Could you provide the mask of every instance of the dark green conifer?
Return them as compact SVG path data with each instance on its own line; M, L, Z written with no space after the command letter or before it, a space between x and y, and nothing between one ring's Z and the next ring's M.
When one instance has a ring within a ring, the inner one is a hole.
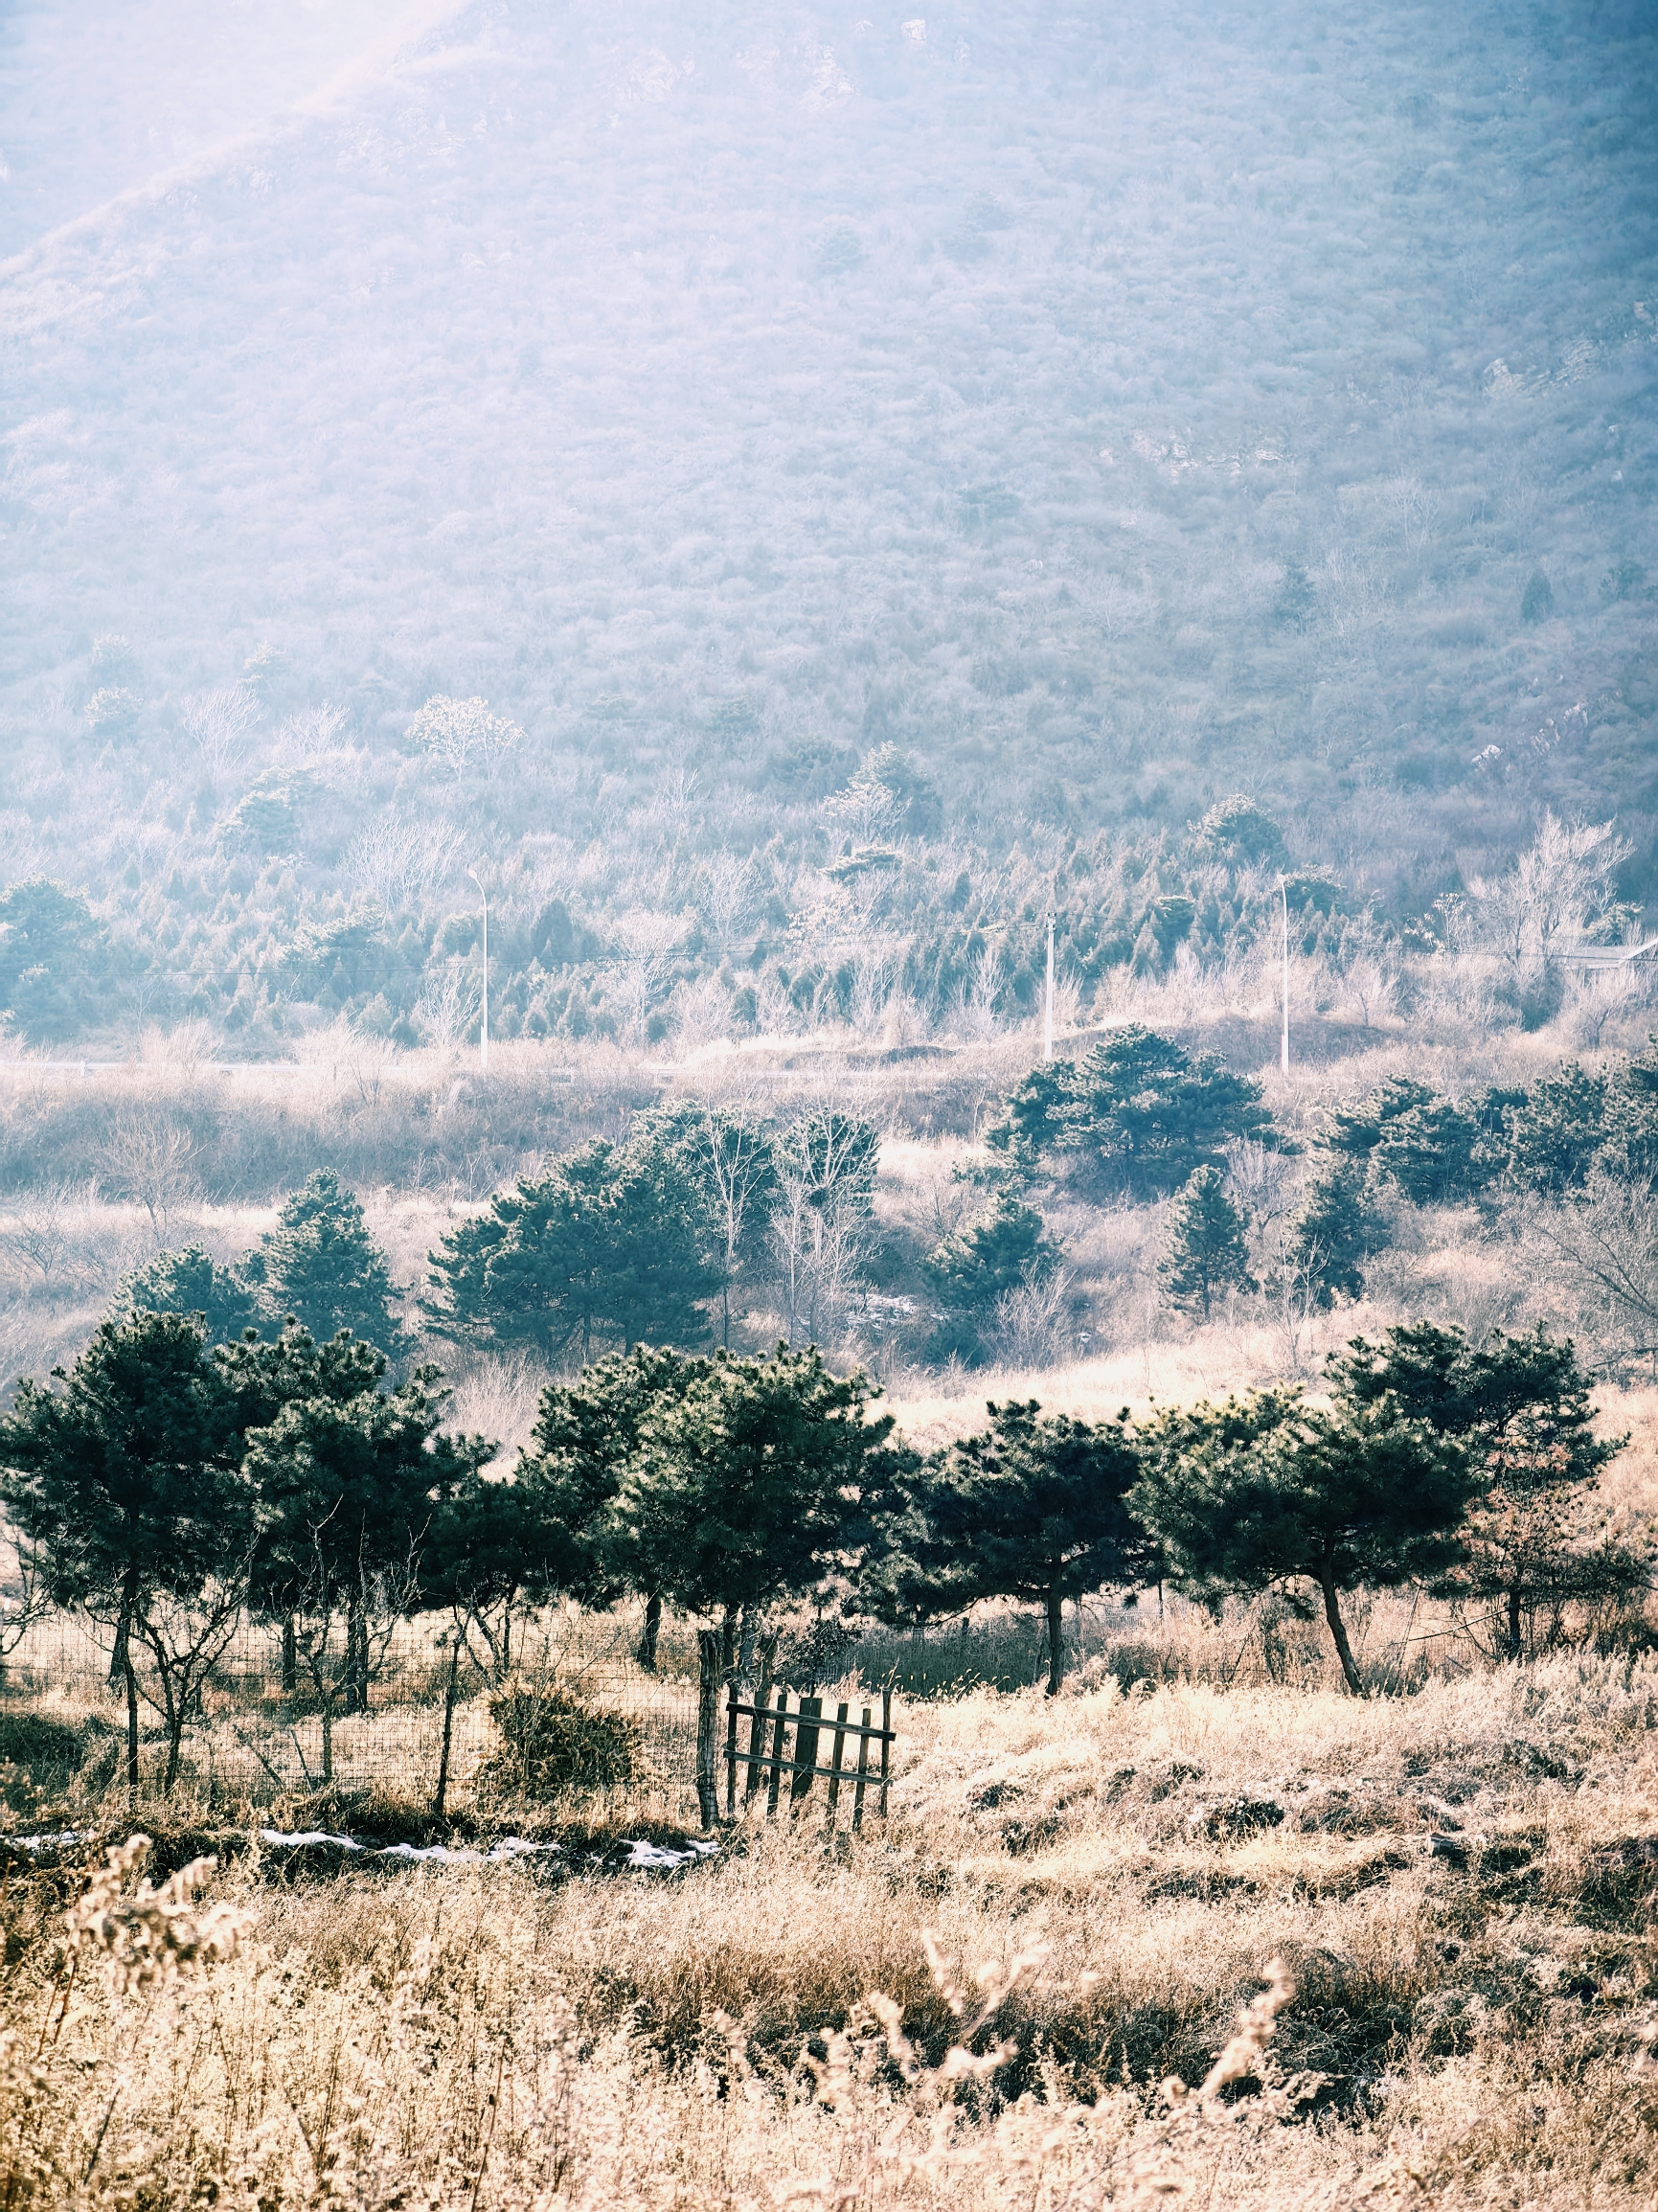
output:
M1168 1241L1158 1270L1167 1296L1172 1305L1209 1319L1215 1299L1227 1288L1252 1291L1258 1287L1249 1270L1245 1219L1227 1194L1223 1174L1215 1167L1204 1167L1194 1172L1172 1207Z

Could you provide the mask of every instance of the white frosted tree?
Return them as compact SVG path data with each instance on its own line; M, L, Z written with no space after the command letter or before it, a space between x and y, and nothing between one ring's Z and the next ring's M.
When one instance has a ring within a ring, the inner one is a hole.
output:
M486 700L480 697L459 699L436 694L425 702L409 726L408 737L460 778L475 766L492 774L500 760L522 745L523 732L514 722L491 713Z

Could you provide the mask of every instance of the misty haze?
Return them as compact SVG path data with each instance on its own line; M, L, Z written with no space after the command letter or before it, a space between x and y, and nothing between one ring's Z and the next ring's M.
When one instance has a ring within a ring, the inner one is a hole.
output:
M15 0L0 41L0 2194L13 2206L759 2207L1648 2207L1658 2188L1658 31L1633 2L963 5L886 15L759 0Z

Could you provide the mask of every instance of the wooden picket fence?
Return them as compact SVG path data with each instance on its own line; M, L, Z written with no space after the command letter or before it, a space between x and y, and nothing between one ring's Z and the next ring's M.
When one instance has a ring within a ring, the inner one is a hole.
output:
M734 1687L728 1696L726 1749L726 1817L736 1817L738 1765L745 1768L743 1807L750 1805L765 1780L767 1817L778 1812L784 1776L788 1774L790 1811L802 1807L818 1776L828 1779L827 1813L829 1828L835 1826L843 1782L852 1790L852 1828L861 1829L867 1790L877 1789L879 1815L887 1813L893 1730L891 1690L883 1691L880 1726L872 1725L872 1707L863 1706L860 1722L852 1722L848 1703L839 1702L832 1720L826 1719L821 1697L799 1697L791 1713L789 1690L779 1689L774 1705L762 1689L760 1702L743 1702ZM832 1754L829 1764L820 1764L820 1738L832 1733ZM747 1749L738 1748L738 1719L749 1721ZM855 1766L843 1764L849 1738L857 1742ZM878 1745L878 1767L871 1767L871 1745ZM785 1736L793 1732L793 1748L785 1754Z

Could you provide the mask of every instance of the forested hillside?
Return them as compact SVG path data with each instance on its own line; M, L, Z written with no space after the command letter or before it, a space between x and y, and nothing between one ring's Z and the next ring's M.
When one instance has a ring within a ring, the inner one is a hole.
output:
M0 33L7 591L0 647L0 1005L32 1044L205 1018L226 1049L263 1052L338 1012L400 1042L447 1040L476 1020L472 867L493 890L502 1028L647 1040L837 1019L919 1033L1028 1004L1047 901L1062 906L1061 968L1084 1002L1108 969L1224 956L1258 930L1279 867L1295 870L1304 938L1340 964L1445 935L1433 904L1531 842L1543 808L1620 825L1624 899L1650 893L1658 591L1651 395L1658 345L1658 36L1642 8L960 5L907 19L785 5L404 7L367 0L274 36L272 11L24 9ZM1267 827L1230 837L1215 807L1242 792Z

